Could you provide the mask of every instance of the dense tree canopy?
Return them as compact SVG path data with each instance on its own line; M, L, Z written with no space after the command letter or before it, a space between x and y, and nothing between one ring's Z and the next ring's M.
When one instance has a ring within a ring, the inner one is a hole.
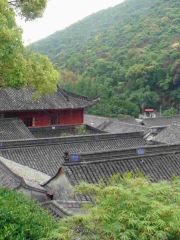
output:
M102 100L99 105L88 111L91 113L102 115L114 116L123 113L137 115L137 112L146 107L159 109L160 105L162 109L173 107L180 110L180 17L180 0L129 0L112 8L98 12L78 22L63 30L57 32L50 36L31 45L30 48L37 52L45 54L60 68L60 75L61 85L72 91L90 96L95 96L98 92L102 92ZM113 107L114 99L119 99L127 102L126 107L119 108ZM137 109L133 114L129 108L129 101L136 105Z
M53 93L56 89L57 77L57 73L54 69L47 56L44 56L40 54L34 53L28 49L25 48L22 41L22 30L16 25L15 18L15 10L14 12L15 5L18 9L18 12L27 19L33 19L36 17L40 17L44 8L47 5L45 0L40 1L34 0L22 1L24 0L14 1L10 1L4 0L0 0L0 87L8 87L33 88L37 89L39 93Z

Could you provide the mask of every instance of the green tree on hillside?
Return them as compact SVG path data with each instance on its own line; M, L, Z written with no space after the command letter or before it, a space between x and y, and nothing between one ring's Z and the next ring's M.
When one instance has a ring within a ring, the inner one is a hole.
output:
M128 0L112 8L98 12L89 16L65 29L57 32L44 39L32 44L30 48L37 52L45 54L52 60L61 71L71 72L80 77L72 91L94 97L97 92L102 92L101 98L103 103L89 110L91 113L100 115L104 114L113 116L117 114L112 111L114 95L119 95L124 96L120 99L126 101L132 101L138 108L142 109L142 105L145 107L157 108L161 105L163 109L169 108L172 106L176 109L180 108L179 92L180 86L180 8L180 0ZM64 83L59 83L68 90L72 89L68 78Z
M37 17L40 17L46 5L46 0L29 0L25 1L21 0L14 1L0 0L0 86L6 88L8 87L33 88L38 90L38 93L44 94L45 93L53 93L56 91L57 77L58 77L57 73L54 69L47 56L35 53L24 47L22 40L22 30L16 25L15 18L15 9L24 17L28 20L32 20Z

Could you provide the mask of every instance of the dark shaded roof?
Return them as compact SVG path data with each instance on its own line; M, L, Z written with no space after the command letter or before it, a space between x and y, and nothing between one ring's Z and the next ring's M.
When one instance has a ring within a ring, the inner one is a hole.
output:
M7 140L28 139L33 139L34 137L32 134L22 121L18 118L3 118L1 119L0 120L0 141Z
M179 144L180 142L180 122L179 125L174 123L172 124L166 128L161 131L158 135L153 138L152 141L153 141L161 143L170 144Z
M172 124L172 122L176 122L180 124L180 115L176 116L168 116L153 118L144 118L143 121L144 125L151 127L166 126L168 126Z
M47 127L42 127L30 128L30 130L32 134L35 138L48 138L59 137L64 133L68 134L77 135L77 134L75 130L75 125L67 125L63 126L59 126ZM103 133L103 131L94 128L88 125L85 125L85 129L87 133L88 134L92 134ZM77 125L80 126L84 126L82 125Z
M106 134L90 135L67 137L63 138L45 139L26 140L22 141L16 141L4 142L2 146L0 146L0 155L7 159L12 160L23 165L25 165L47 174L50 176L54 176L62 165L63 161L64 161L63 156L65 151L72 153L98 152L108 150L128 148L141 146L145 146L146 142L142 134L138 133L130 133L126 134Z
M59 87L58 87L56 93L49 95L41 95L38 100L34 101L31 97L34 91L35 90L30 90L6 89L1 89L0 92L0 111L14 111L33 110L37 110L58 109L72 109L90 107L96 104L97 104L100 99L100 95L95 98L90 98L72 93L69 92Z
M50 215L57 220L59 220L65 217L70 216L76 215L79 214L84 214L85 212L82 208L84 204L88 204L91 202L71 201L56 201L55 200L51 201L45 202L41 204L42 207L47 210Z
M106 182L108 178L109 178L113 175L118 174L122 177L125 172L129 172L131 171L137 174L138 170L142 171L144 175L149 176L150 180L154 182L161 180L170 180L173 174L180 176L180 145L176 146L177 150L172 150L176 148L172 146L167 147L167 146L160 147L156 146L157 149L157 153L154 153L154 147L147 147L145 149L152 148L152 153L146 155L126 157L113 159L109 159L97 161L89 161L74 163L64 163L65 174L68 178L70 182L73 186L78 185L81 181L85 181L88 183L96 183L102 179ZM90 199L86 194L81 199L90 200ZM168 151L166 152L163 151L163 148L168 148ZM159 154L158 152L159 147Z

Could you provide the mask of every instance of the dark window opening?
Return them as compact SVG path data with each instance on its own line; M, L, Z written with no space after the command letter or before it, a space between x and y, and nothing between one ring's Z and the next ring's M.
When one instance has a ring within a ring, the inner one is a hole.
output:
M33 125L33 118L24 118L24 124L28 127L34 126Z
M58 123L58 117L56 116L51 116L50 119L50 125L57 125Z

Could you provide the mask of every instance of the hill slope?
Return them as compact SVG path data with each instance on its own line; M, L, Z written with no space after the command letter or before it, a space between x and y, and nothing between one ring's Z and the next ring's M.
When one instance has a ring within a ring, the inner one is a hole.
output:
M128 114L136 116L142 107L151 107L155 108L161 106L165 108L171 106L179 108L180 104L180 12L180 0L128 0L123 3L116 6L89 16L65 29L57 32L50 36L31 45L30 48L36 52L48 55L51 60L59 66L61 84L69 90L88 95L93 96L100 92L102 93L102 99L101 104L89 111L96 114L116 116L119 114Z

